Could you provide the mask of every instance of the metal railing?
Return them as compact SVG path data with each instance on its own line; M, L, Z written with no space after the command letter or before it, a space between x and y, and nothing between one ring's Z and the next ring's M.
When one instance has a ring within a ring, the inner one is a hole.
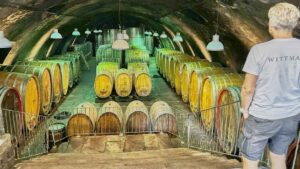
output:
M12 141L15 151L15 157L17 160L31 157L47 153L48 141L48 137L47 133L48 127L47 120L46 122L47 117L43 116L37 116L22 112L4 109L2 109L3 120L2 120L4 127L4 132L11 134Z
M57 145L71 137L76 136L118 135L126 135L150 133L166 133L178 138L185 147L213 153L225 155L232 158L240 158L241 154L239 150L239 139L241 135L241 115L239 111L239 102L236 102L201 111L201 113L193 114L186 110L178 109L174 107L164 113L157 115L150 113L150 106L137 106L130 108L123 106L111 106L107 108L97 108L93 107L87 108L59 107L54 116L48 119L44 116L31 116L27 113L21 113L16 111L6 110L2 110L5 132L11 134L13 139L12 142L15 147L16 159L20 159L29 158L38 155L48 153L50 147ZM265 152L260 161L262 166L269 167L269 160ZM299 147L300 133L299 134L293 162L291 169L294 169L295 164ZM70 112L70 116L66 116L65 120L62 118L56 119L60 112Z
M240 102L235 102L205 110L203 110L198 114L190 114L188 118L187 135L187 146L191 148L218 154L221 154L232 158L236 158L240 159L242 155L239 148L242 135L243 120L239 111ZM270 161L268 155L268 148L266 147L264 152L261 157L259 165L265 167L270 168ZM298 136L297 142L292 165L290 168L295 169L295 164L298 154L300 135L300 130Z
M60 125L54 126L57 124L61 124L65 125L66 129L66 134L64 139L72 136L97 135L126 135L131 134L154 133L160 133L162 132L182 138L185 137L184 132L180 126L184 120L188 118L188 112L186 111L173 108L172 109L171 113L163 113L159 116L155 118L149 113L150 107L136 106L131 108L123 107L95 108L59 108L56 114L60 112L69 112L69 116L65 119L55 120L55 116L49 124L53 130L53 135L55 135L55 131L59 131L61 126ZM127 111L129 113L124 113Z

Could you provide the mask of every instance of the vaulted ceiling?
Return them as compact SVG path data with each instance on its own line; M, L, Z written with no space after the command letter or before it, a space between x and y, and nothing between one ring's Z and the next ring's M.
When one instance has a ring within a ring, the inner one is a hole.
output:
M174 32L180 31L186 41L183 44L186 52L191 53L187 46L188 44L192 46L193 50L199 57L208 58L212 58L219 61L235 69L240 70L249 49L253 44L270 39L267 30L267 11L270 6L279 0L220 0L216 2L215 0L121 0L121 16L122 26L127 27L144 25L148 29L160 31L167 30ZM67 38L76 26L83 32L86 28L117 28L119 23L118 16L119 0L0 0L0 30L4 31L6 36L15 42L14 46L5 60L5 64L10 64L17 60L21 60L30 57L44 57L45 52L49 46L49 36L53 28L59 28L60 32ZM219 25L219 33L225 45L226 51L219 53L210 53L206 51L205 44L209 41L216 30L217 25ZM290 0L291 3L300 6L299 0ZM219 24L216 23L216 16L219 15Z

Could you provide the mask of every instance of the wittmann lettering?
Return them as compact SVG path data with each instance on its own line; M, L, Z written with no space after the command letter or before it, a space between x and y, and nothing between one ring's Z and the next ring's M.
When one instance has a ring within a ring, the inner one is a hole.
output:
M276 62L291 61L300 61L300 56L282 56L278 57L269 57L267 58L268 62Z

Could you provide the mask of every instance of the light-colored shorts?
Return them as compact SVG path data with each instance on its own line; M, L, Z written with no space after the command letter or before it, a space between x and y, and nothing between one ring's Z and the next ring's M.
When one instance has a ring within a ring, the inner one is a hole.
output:
M260 159L263 152L267 144L271 152L279 155L283 155L287 153L290 144L297 135L297 131L298 125L300 118L300 113L299 115L292 117L276 120L270 120L262 119L255 117L251 115L245 120L243 130L243 135L240 144L240 151L244 157L250 160L256 161Z

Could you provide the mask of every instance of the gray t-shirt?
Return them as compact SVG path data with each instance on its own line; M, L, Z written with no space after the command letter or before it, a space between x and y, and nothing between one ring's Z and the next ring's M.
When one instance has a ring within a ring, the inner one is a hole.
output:
M243 69L244 72L258 76L254 96L249 109L249 113L254 116L259 118L272 120L285 118L294 116L300 113L300 40L293 38L288 39L274 39L270 41L256 45L251 49Z

